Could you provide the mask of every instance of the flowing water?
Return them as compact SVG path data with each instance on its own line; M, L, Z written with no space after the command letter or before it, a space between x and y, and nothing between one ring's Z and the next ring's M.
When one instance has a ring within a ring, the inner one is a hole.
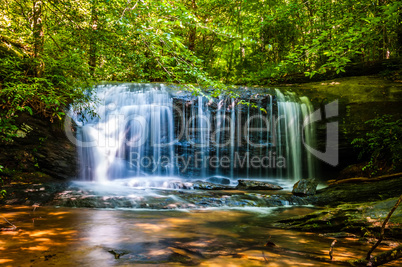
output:
M315 159L305 150L303 142L313 146L315 135L314 125L306 123L308 116L312 111L312 107L307 97L298 97L294 94L267 89L265 93L259 94L251 92L237 99L227 97L211 98L199 96L195 97L162 84L121 84L119 85L103 85L95 87L95 95L98 101L94 107L98 116L92 118L89 114L75 114L74 118L79 127L77 135L81 168L79 180L103 182L119 179L148 180L150 184L159 178L189 180L222 177L234 184L238 178L247 179L287 179L291 184L302 178L314 178L316 174ZM249 106L238 104L242 101L249 102Z
M366 254L370 246L354 237L339 238L334 250L335 261L329 261L328 250L334 238L306 232L299 232L274 228L270 225L276 220L310 212L315 209L306 207L285 208L213 209L191 211L183 210L103 210L41 207L34 209L27 206L0 207L0 213L6 216L8 220L18 227L19 231L0 231L0 265L5 266L187 266L195 265L200 266L350 266L338 261L361 258ZM380 246L374 254L390 248L386 246ZM264 246L268 241L272 242L276 246ZM120 258L115 258L115 253L121 254ZM2 228L7 224L0 222Z

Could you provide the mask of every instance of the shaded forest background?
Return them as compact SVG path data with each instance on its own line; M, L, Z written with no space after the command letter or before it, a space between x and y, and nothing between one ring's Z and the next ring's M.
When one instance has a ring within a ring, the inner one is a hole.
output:
M197 84L205 87L215 87L214 94L221 94L226 85L235 84L265 85L285 80L293 75L301 75L311 78L328 73L342 74L349 65L358 64L368 65L378 62L390 65L395 64L402 54L402 1L364 0L360 1L342 0L327 1L323 0L308 1L292 0L169 0L56 0L48 1L26 0L0 0L0 135L0 141L11 141L15 134L16 127L13 122L20 112L42 115L53 121L62 119L64 115L62 108L74 101L83 108L88 97L87 90L95 82L104 81L157 82L172 82L182 84ZM199 90L193 86L189 85L189 90Z

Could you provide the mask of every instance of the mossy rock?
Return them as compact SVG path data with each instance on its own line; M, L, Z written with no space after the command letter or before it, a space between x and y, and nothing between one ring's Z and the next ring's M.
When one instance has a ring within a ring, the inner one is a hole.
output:
M305 215L284 220L279 221L277 225L282 228L287 228L315 232L345 232L364 235L367 234L371 234L379 232L382 223L390 211L397 201L398 198L392 198L382 201L361 203L357 204L343 204L333 208L328 208ZM386 234L397 237L402 236L402 209L398 208L393 214L387 226Z
M50 175L40 172L16 172L18 173L14 173L12 178L11 179L12 183L17 183L32 184L48 182L53 181L53 179Z

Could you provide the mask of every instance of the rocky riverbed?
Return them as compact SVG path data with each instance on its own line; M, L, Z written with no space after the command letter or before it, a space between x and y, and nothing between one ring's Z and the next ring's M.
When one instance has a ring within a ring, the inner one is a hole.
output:
M153 188L131 187L125 183L118 185L112 183L104 185L90 182L58 182L39 184L14 184L6 186L7 193L6 204L18 204L31 205L35 204L56 206L96 208L126 208L167 209L199 209L213 207L274 207L292 205L306 205L310 203L300 196L294 196L290 191L281 191L282 187L265 182L257 181L247 181L241 180L238 186L223 185L204 181L185 182L173 180L165 183L165 188Z
M183 208L189 207L228 206L243 206L266 207L289 205L305 205L309 204L321 207L327 206L332 207L344 203L362 203L385 200L390 198L397 197L401 194L402 182L402 176L396 176L389 179L370 182L343 183L326 187L317 191L315 195L303 196L299 194L294 195L290 190L283 189L279 185L265 182L248 180L239 180L238 186L204 181L186 181L174 180L165 182L164 188L144 188L135 186L130 187L126 182L122 186L110 184L104 185L88 182L54 182L25 184L21 183L6 185L2 187L8 192L4 201L7 204L22 204L31 205L35 203L75 207L88 207L111 208L122 206L136 208L143 207L148 203L151 208L168 208L174 205ZM161 203L157 205L149 202L153 197Z

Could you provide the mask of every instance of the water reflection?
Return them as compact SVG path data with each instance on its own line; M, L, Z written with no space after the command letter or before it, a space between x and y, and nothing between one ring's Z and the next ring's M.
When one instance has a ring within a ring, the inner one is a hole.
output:
M328 256L328 250L333 238L313 234L273 228L269 226L274 221L299 214L304 214L313 210L307 207L274 209L248 210L225 210L219 209L187 211L102 210L88 209L76 209L40 207L33 213L31 207L5 207L0 209L0 213L17 226L19 231L0 231L0 264L7 266L46 266L50 265L63 266L179 266L188 265L211 266L293 266L310 266L343 265L342 261L364 257L369 247L359 242L356 238L339 239L335 249L335 261L331 262ZM268 239L275 245L268 247L264 246Z

